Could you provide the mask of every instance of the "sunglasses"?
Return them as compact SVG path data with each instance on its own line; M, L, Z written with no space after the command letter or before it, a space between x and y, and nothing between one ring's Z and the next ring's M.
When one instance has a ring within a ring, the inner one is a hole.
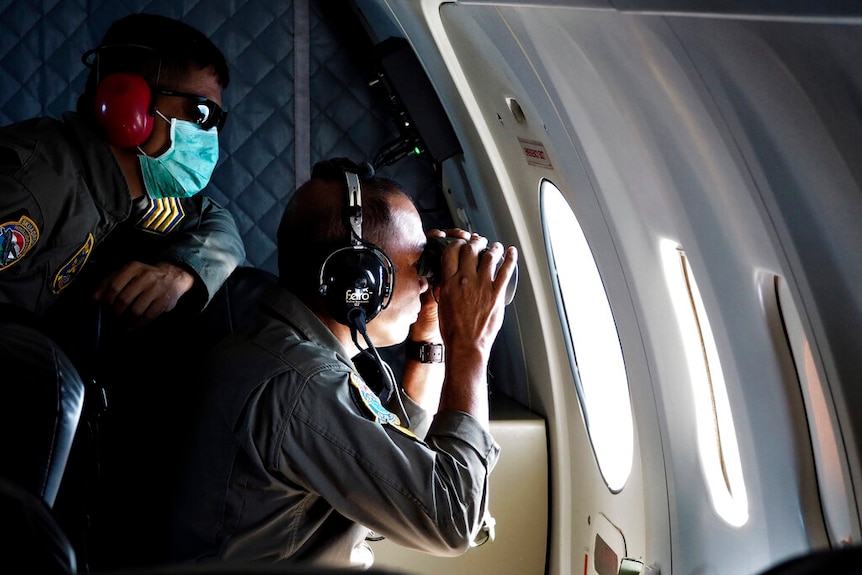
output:
M194 101L197 116L193 121L203 129L208 130L215 126L220 133L221 132L227 119L227 111L223 110L217 103L205 97L189 93L164 89L155 87L154 92L161 95L179 97Z

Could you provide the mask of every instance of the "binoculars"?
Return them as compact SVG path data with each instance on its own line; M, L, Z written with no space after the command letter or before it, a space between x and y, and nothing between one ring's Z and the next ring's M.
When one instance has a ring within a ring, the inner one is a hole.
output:
M438 285L441 279L440 274L440 270L442 253L446 246L459 238L449 237L429 237L418 262L417 267L419 275L425 277L432 286ZM506 305L510 304L513 299L517 287L518 275L518 267L516 266L506 288L506 297L505 301ZM498 270L502 261L498 262ZM485 253L487 247L480 255Z

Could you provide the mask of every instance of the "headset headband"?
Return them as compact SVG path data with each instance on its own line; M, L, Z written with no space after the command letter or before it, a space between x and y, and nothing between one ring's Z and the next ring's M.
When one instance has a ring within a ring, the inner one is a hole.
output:
M106 44L88 50L82 54L81 60L84 66L91 69L95 67L97 84L102 78L101 74L99 58L101 52L109 49L116 48L135 49L152 52L157 60L156 77L153 85L158 85L160 80L162 59L160 51L152 47L139 44Z
M362 214L360 181L357 174L349 171L345 171L348 194L348 222L351 228L350 239L351 245L362 245Z
M320 269L319 280L319 290L333 319L347 325L355 326L354 320L358 311L364 314L364 321L370 321L381 311L387 307L394 291L395 273L394 264L384 252L372 244L364 241L362 237L362 214L360 180L356 173L345 171L348 196L344 214L350 237L347 246L336 249L326 257Z

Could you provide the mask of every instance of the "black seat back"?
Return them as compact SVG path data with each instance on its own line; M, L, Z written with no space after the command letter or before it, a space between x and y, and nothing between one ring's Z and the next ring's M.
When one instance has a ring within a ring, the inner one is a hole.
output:
M0 322L0 363L2 369L2 399L0 403L0 477L6 477L44 500L49 507L54 504L65 470L84 403L84 383L66 355L36 324L4 313Z
M0 551L5 566L16 566L19 573L38 573L71 575L78 572L75 552L67 537L54 518L45 501L30 491L7 479L0 478Z

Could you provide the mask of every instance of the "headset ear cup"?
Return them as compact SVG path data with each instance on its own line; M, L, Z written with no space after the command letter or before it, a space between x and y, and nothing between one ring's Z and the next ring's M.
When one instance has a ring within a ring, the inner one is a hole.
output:
M365 310L366 323L372 320L388 303L392 287L393 271L388 259L380 251L364 246L352 246L337 250L328 257L321 268L319 288L329 312L333 319L345 325L351 325L348 318L350 310L359 307Z
M120 147L135 147L146 141L152 132L155 119L151 113L151 90L146 81L139 75L124 73L114 73L101 80L96 89L94 97L94 112L97 123L102 127L108 140L113 144Z

